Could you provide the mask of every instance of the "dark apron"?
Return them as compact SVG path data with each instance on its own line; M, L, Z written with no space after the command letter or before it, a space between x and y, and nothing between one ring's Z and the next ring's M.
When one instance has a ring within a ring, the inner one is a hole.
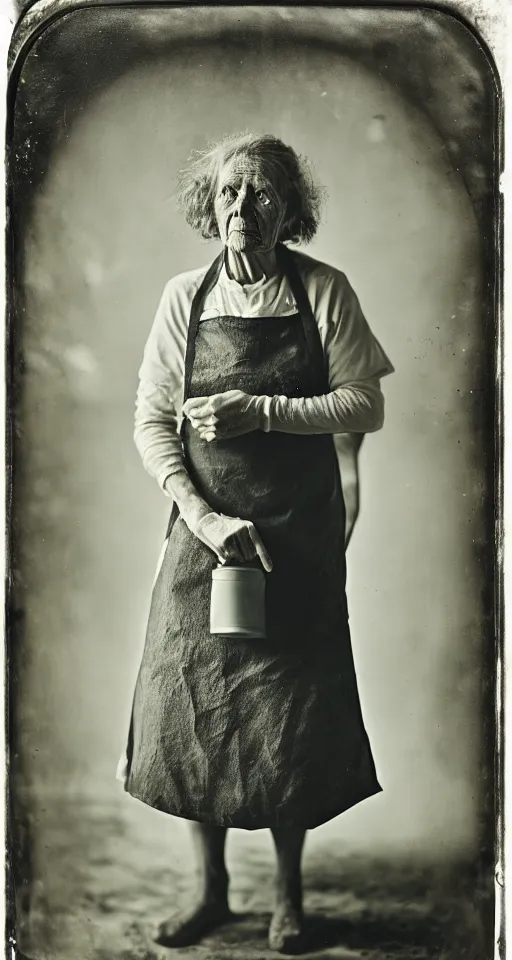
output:
M153 807L188 819L250 829L289 824L311 829L380 790L362 718L351 648L345 590L345 515L336 453L331 435L304 436L259 430L234 439L207 443L184 420L182 434L186 465L197 490L214 511L253 521L274 563L266 582L267 640L237 640L209 634L211 574L218 560L188 529L175 507L172 511L166 552L154 586L145 647L136 687L128 749L127 791ZM252 395L308 397L328 392L328 376L318 329L292 253L285 247L277 248L280 263L289 280L299 312L290 317L244 318L226 316L200 322L205 297L217 281L223 262L222 254L212 265L194 299L191 311L185 365L184 399L238 389Z

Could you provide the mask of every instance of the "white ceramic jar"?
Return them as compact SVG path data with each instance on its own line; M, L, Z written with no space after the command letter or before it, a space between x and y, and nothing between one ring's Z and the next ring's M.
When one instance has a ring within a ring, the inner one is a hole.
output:
M265 585L266 579L263 570L250 566L226 566L220 565L212 571L210 622L211 634L229 636L235 639L262 639L266 638L265 619Z

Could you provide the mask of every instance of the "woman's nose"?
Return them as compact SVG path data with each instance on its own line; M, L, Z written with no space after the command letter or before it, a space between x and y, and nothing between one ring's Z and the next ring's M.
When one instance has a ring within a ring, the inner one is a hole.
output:
M250 209L251 204L250 201L249 191L245 188L244 188L239 191L237 199L236 207L237 213L241 216Z

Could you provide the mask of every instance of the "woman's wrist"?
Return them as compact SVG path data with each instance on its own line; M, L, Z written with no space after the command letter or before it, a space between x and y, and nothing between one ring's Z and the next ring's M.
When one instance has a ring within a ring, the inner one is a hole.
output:
M192 533L195 532L203 518L213 512L210 506L203 501L200 497L188 499L177 506L181 516Z
M183 519L191 531L193 532L203 517L212 512L211 508L198 493L192 483L185 471L172 475L164 481L164 489L172 498L178 507L180 515Z

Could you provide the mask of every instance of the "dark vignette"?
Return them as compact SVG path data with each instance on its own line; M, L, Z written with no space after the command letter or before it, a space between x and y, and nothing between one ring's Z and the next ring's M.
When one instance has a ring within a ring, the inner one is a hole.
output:
M30 823L17 789L23 781L24 765L16 713L24 664L24 585L19 563L19 538L23 524L21 499L17 482L20 466L20 428L16 413L23 390L23 248L22 241L34 203L62 134L51 122L52 100L65 83L72 114L86 107L95 95L131 69L151 58L167 57L177 45L199 47L199 43L250 46L251 33L232 29L211 33L203 40L167 42L165 49L155 50L151 39L137 34L134 7L170 7L165 3L126 2L116 5L101 1L81 6L76 4L43 18L32 30L13 66L9 85L7 133L7 337L6 341L7 399L6 449L7 461L6 719L7 723L9 784L7 788L7 945L15 945L17 916L29 906L31 889ZM486 78L481 99L470 84L460 88L469 105L469 121L463 131L448 130L443 123L443 92L429 68L430 52L413 37L403 34L395 41L376 38L366 46L310 36L306 44L347 55L376 72L401 89L401 94L429 115L446 143L453 165L459 170L473 203L483 240L484 304L481 363L476 375L482 385L471 411L474 432L480 437L479 460L486 468L485 539L474 547L482 578L485 632L481 679L483 712L482 805L480 857L467 881L483 881L490 894L484 920L490 950L493 939L494 906L491 901L495 866L501 845L503 790L503 709L495 665L501 659L503 638L502 609L503 595L499 554L503 537L501 507L503 446L501 380L503 371L498 366L502 297L502 207L499 189L502 149L502 101L498 78L490 53L466 22L473 60ZM91 51L84 74L74 49L59 49L59 27L62 19L82 16L81 43ZM416 9L442 14L443 7L390 6L378 3L363 6L405 12ZM30 103L20 103L18 83L23 68L33 95ZM109 58L102 63L92 42L101 25L103 48L109 45ZM276 54L281 45L305 43L292 35L271 37ZM45 54L40 61L28 58L31 50L44 40ZM443 22L461 20L446 10ZM115 12L120 17L125 33L121 34ZM130 46L137 40L137 52Z

